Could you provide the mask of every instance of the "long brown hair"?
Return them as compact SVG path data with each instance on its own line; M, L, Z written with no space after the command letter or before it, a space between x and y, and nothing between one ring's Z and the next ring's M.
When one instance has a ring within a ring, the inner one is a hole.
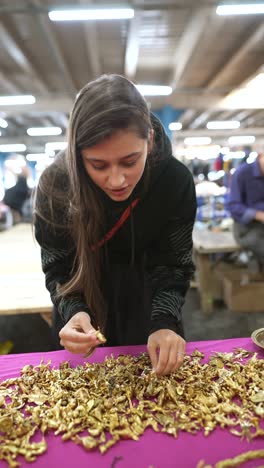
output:
M114 74L103 75L94 81L90 82L79 92L70 117L68 132L68 146L66 152L66 158L58 158L56 176L51 183L51 179L43 174L39 183L37 200L35 213L47 221L47 217L41 203L41 197L45 192L52 214L57 207L57 215L52 217L52 225L58 228L63 217L70 235L74 242L76 253L70 279L58 288L58 294L64 297L81 293L92 313L96 325L104 328L106 310L101 285L101 271L102 261L99 248L94 248L101 239L104 233L104 214L98 194L98 187L92 182L84 168L81 154L81 150L92 146L106 139L118 131L124 129L131 129L142 138L148 140L150 133L151 127L150 113L146 102L132 82L122 76ZM66 173L67 177L62 176Z

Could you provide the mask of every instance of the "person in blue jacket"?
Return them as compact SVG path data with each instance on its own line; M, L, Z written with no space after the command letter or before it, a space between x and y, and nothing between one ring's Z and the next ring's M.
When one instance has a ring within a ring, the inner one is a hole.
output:
M255 255L259 261L261 268L264 268L264 154L260 153L255 161L250 164L244 163L237 168L232 178L229 203L229 208L234 221L234 237L241 246L251 250Z

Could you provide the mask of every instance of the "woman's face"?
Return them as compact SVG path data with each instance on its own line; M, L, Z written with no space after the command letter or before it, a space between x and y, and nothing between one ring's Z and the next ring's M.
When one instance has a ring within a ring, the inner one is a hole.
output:
M149 144L147 140L140 138L134 130L120 130L105 140L91 147L82 150L81 153L86 171L95 184L107 194L113 201L124 201L129 197L142 176L145 166L148 151L151 149L152 137L152 133Z

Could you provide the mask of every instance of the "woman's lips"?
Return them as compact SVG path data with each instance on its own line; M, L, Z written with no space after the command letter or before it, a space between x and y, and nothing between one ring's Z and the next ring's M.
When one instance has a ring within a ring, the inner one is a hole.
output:
M128 187L127 185L127 187L120 189L110 189L110 192L115 195L122 195L127 191Z

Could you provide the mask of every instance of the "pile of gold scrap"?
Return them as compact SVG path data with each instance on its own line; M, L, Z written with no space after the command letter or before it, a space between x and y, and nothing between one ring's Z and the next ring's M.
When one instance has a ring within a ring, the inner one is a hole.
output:
M233 458L227 459L217 462L214 466L212 465L205 464L203 460L198 463L197 468L227 468L240 467L242 463L244 463L248 461L253 460L264 458L264 450L258 450L254 451L249 451L241 454Z
M264 415L264 360L257 359L257 355L237 348L233 353L214 353L207 364L203 362L203 354L197 350L184 358L184 364L171 376L157 377L152 371L151 364L147 352L137 356L121 355L117 358L109 357L102 363L87 363L72 369L67 362L61 364L59 369L52 368L50 364L41 363L35 367L28 365L23 368L20 377L7 380L0 384L0 459L7 461L12 468L18 466L17 457L21 453L28 461L46 450L44 435L51 431L61 435L62 440L71 440L87 449L98 449L102 454L121 439L129 438L137 440L149 426L156 432L162 432L177 437L180 431L185 431L195 434L202 429L207 437L217 426L228 429L232 434L251 440L264 434L259 422ZM36 444L31 442L33 436L39 430L43 436L43 442Z

